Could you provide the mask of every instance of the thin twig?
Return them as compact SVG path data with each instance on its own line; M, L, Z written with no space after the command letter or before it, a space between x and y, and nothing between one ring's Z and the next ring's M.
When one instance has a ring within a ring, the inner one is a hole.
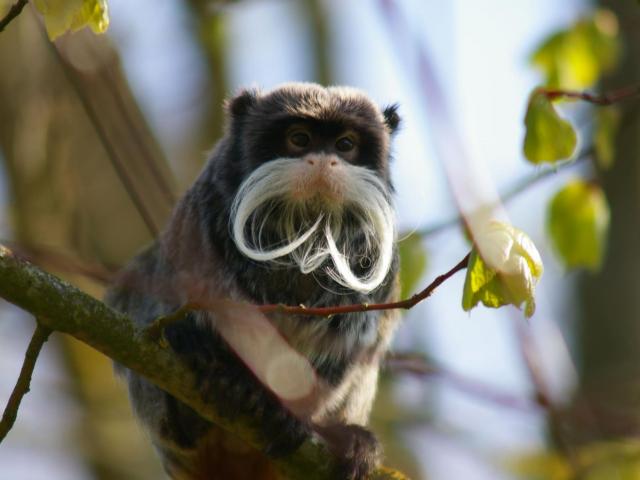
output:
M83 88L78 77L78 73L69 65L63 57L55 44L48 42L57 60L61 66L66 76L76 93L78 98L109 158L111 164L150 233L154 238L158 235L159 229L144 202L141 193L137 191L132 179L128 173L124 162L118 154L115 146L110 139L102 122L100 116L91 103L88 95ZM43 28L43 35L46 35Z
M164 329L168 326L182 319L190 312L199 308L198 305L191 303L187 303L169 314L157 318L145 329L145 333L151 338L155 340L161 340Z
M8 26L8 24L12 21L21 13L23 9L27 4L29 0L18 0L9 10L5 16L0 20L0 33Z
M640 97L640 85L622 87L621 89L601 94L594 94L587 92L558 89L541 88L537 91L544 95L550 100L561 98L584 101L601 106L606 106L615 104L626 100L630 100L635 98Z
M50 329L38 323L25 354L25 359L20 372L18 379L5 408L0 424L0 444L13 426L16 419L20 404L23 398L30 389L30 383L33 371L38 357L42 347L51 333Z
M593 148L589 148L579 154L575 159L557 164L552 167L525 176L517 181L500 196L500 200L505 203L511 200L530 188L536 185L540 182L556 174L562 170L578 165L593 155ZM425 238L436 234L460 224L463 219L462 215L457 214L439 222L425 227L416 231L415 234Z
M75 255L60 251L51 247L31 244L26 245L3 239L0 239L0 244L10 247L16 255L33 263L39 264L43 264L62 272L82 275L87 278L105 285L111 283L121 267L114 265L107 265L103 263L92 262L88 262Z
M409 309L427 298L445 281L459 271L467 267L470 252L455 266L447 272L435 278L428 286L418 293L407 299L395 302L371 304L354 304L338 306L318 307L292 306L281 304L254 305L261 313L280 313L290 315L321 316L329 316L356 312L389 310L394 309ZM167 326L183 319L187 313L197 310L210 310L208 305L191 301L169 314L157 318L146 328L145 333L151 338L155 340L161 339L162 333Z
M430 296L436 288L449 278L459 271L467 267L470 254L467 254L459 263L447 272L437 277L424 289L418 293L407 299L395 302L371 304L354 304L341 306L308 308L304 306L289 306L278 304L262 305L258 307L261 312L266 313L279 312L277 313L304 315L309 316L326 316L356 312L377 311L395 309L409 309Z
M115 105L128 129L131 133L130 135L141 153L141 158L151 175L156 185L171 208L176 202L174 179L165 177L158 164L163 160L161 150L149 126L147 121L138 104L131 96L131 92L124 87L120 68L114 68L115 61L111 60L97 72L103 81L105 90L111 94ZM102 53L94 47L94 42L86 42L85 46L91 55L97 57Z
M545 377L540 357L533 343L528 329L526 324L517 320L514 324L515 331L523 360L531 381L533 385L538 403L545 408L548 418L548 422L551 436L556 443L560 451L564 454L572 468L574 475L579 478L581 470L580 461L571 443L564 435L562 423L562 415L557 406Z
M502 391L497 388L448 370L439 365L428 362L423 356L412 354L391 354L384 363L394 372L405 373L422 378L431 378L435 377L447 383L452 387L472 396L482 399L501 406L521 411L539 411L540 407L545 408L537 400L516 395Z

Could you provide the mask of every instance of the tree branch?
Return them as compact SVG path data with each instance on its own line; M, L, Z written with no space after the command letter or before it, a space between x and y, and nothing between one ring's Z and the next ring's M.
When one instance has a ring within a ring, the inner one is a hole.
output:
M240 416L231 421L220 415L221 405L205 402L198 393L194 374L170 350L162 347L134 325L127 317L111 309L98 300L27 262L16 257L6 247L0 246L0 296L31 313L47 328L69 334L143 376L182 402L188 405L204 418L232 433L256 449L262 449L267 443L255 418ZM295 452L284 458L273 460L275 465L289 478L311 480L331 479L332 456L324 445L308 440ZM397 472L382 468L375 471L371 478L378 480L399 480L405 477Z
M24 361L16 384L10 396L0 421L0 444L13 426L17 416L18 409L23 398L29 391L32 374L38 357L42 347L49 337L51 330L38 322L36 328L26 351Z
M0 33L7 27L9 23L13 20L21 13L23 9L27 4L29 0L18 0L9 10L5 16L0 20Z

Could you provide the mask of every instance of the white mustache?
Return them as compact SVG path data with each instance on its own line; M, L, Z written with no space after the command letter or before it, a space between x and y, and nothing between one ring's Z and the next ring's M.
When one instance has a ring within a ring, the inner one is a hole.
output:
M367 293L382 285L391 266L395 236L394 213L390 204L388 188L370 169L345 163L343 173L347 177L341 183L343 201L340 208L314 209L307 204L293 201L289 198L295 178L292 173L302 159L296 158L282 158L267 162L254 171L241 185L234 199L230 217L233 240L241 253L256 261L298 266L302 273L307 274L315 271L330 258L333 266L326 266L326 273L339 284L358 292ZM352 271L349 260L354 255L368 260L370 264L366 274L360 277ZM262 246L266 224L277 235L279 246ZM343 226L343 213L348 210L356 222L356 230ZM364 245L352 245L355 235L362 236ZM310 227L299 227L301 220Z

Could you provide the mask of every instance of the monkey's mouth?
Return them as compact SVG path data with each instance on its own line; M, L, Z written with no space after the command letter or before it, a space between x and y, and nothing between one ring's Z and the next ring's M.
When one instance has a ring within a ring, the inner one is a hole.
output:
M314 165L301 165L305 159L279 159L268 162L257 169L240 186L233 203L230 219L233 239L239 251L255 261L297 266L302 273L310 273L322 268L336 283L356 291L368 293L382 284L391 266L395 236L394 216L387 187L375 173L365 168L343 163L339 165ZM301 178L303 171L308 174Z

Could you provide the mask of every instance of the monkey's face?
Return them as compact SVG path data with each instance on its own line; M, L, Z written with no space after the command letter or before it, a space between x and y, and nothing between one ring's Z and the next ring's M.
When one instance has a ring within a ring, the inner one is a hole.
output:
M394 108L384 114L361 93L353 90L331 88L327 89L315 85L299 84L285 87L260 97L254 92L251 98L239 97L229 105L244 149L243 161L248 171L235 196L231 216L233 238L239 251L253 260L297 266L305 274L322 268L337 282L348 288L365 293L377 288L384 280L391 266L395 233L388 168L388 147L391 133L397 124ZM233 102L244 101L241 108ZM394 115L392 123L386 115Z
M350 171L348 166L355 165L358 159L359 141L359 136L354 129L346 129L340 125L333 125L320 122L296 122L285 131L285 157L300 159L292 167L289 176L291 184L288 194L290 202L320 204L319 208L332 209L341 209L348 195Z

